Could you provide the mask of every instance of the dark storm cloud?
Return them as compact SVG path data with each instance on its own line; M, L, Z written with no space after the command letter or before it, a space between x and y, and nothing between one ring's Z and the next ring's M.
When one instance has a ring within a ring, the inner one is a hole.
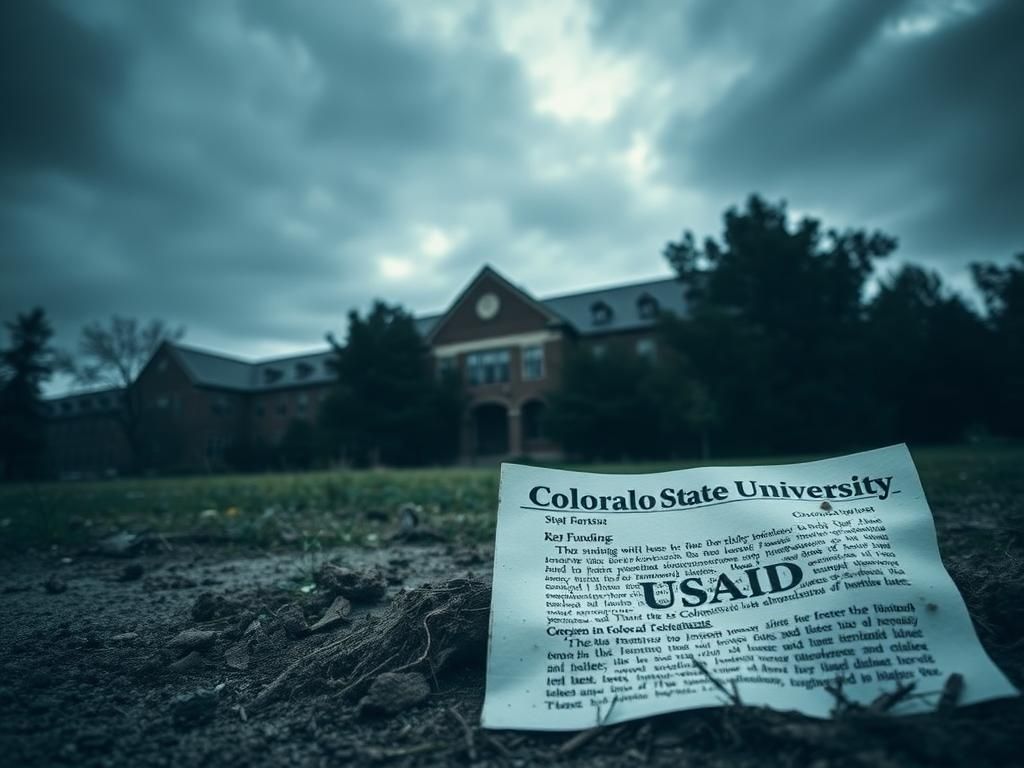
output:
M113 312L163 316L186 322L205 339L259 339L262 344L316 344L326 329L342 324L348 307L365 304L377 269L372 254L357 251L367 233L401 225L417 202L405 199L405 188L423 185L423 174L453 184L452 170L474 152L483 157L505 144L503 156L514 153L496 112L509 117L524 106L516 68L495 51L475 51L470 62L462 50L437 47L403 36L393 8L365 4L355 13L331 4L111 4L90 6L44 6L30 27L38 40L10 54L12 69L27 68L31 88L51 89L50 79L67 89L68 73L30 70L44 41L68 40L70 57L88 65L58 114L69 138L43 152L30 152L31 132L52 117L39 109L25 117L22 142L4 141L20 164L5 173L5 182L18 193L2 210L5 288L0 289L4 310L32 300L43 303L64 327ZM333 311L313 318L301 308L326 283L333 291ZM102 141L109 150L99 166L82 164ZM106 37L119 41L118 55L103 55Z
M1021 199L1021 106L1012 81L1022 69L1020 3L871 2L703 3L542 1L521 3L277 2L262 0L153 2L6 2L0 12L0 307L3 319L39 303L54 317L65 346L84 322L118 313L185 323L189 341L244 355L316 347L326 329L343 330L346 312L380 296L419 311L441 309L486 261L539 295L668 274L660 249L684 227L714 234L723 208L758 190L839 225L882 227L900 237L904 255L962 269L968 258L1005 258L1024 244L1012 205Z
M1024 197L1024 143L1024 101L1018 97L1020 71L1024 71L1024 49L1020 44L1020 30L1024 29L1024 4L1008 2L983 7L977 14L941 20L935 31L901 35L895 29L905 5L848 3L842 11L823 21L805 45L779 44L772 59L764 59L696 123L685 114L668 123L661 144L672 160L670 174L708 191L750 189L788 197L797 204L846 216L848 223L882 224L902 237L904 254L919 259L937 258L949 267L969 259L1005 258L1024 245L1016 203Z
M0 4L0 99L4 114L0 122L0 164L6 174L33 167L82 170L95 167L109 149L105 125L109 106L120 90L123 58L118 42L90 30L45 2L12 2Z

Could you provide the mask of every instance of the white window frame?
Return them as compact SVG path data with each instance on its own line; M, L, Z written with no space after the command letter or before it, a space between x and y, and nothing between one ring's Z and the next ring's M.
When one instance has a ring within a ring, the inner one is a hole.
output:
M532 345L523 347L520 352L521 360L521 379L524 381L539 381L544 379L546 375L546 370L545 349L543 345ZM528 365L531 363L537 363L537 369L536 375L533 375ZM532 357L534 352L537 357Z

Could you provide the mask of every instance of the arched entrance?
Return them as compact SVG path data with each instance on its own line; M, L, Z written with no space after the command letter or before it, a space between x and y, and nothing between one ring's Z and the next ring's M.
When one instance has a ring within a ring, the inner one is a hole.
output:
M507 407L497 403L486 403L475 407L473 411L473 430L476 455L481 456L501 455L509 453L509 416Z

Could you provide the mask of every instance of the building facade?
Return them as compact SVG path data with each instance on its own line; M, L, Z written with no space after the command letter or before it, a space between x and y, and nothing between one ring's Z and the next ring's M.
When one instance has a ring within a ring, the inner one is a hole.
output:
M563 366L570 350L581 347L598 356L617 346L646 357L658 355L654 328L660 312L686 313L683 287L675 280L665 279L541 299L536 298L489 267L483 267L442 313L415 318L417 327L433 356L438 370L457 370L465 388L466 404L460 438L460 460L465 463L488 462L507 457L557 458L561 448L543 433L544 418L550 394L560 386ZM154 354L128 391L106 390L48 400L49 432L55 471L62 476L93 476L123 472L131 468L133 447L125 437L123 407L128 397L139 428L134 452L143 454L146 464L192 471L220 471L237 465L246 448L279 445L298 422L315 424L335 379L329 347L306 354L254 362L167 341ZM103 445L103 451L90 450L90 446Z

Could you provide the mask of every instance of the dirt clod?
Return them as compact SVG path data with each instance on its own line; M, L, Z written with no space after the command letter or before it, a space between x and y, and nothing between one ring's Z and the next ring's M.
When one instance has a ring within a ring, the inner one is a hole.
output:
M287 636L293 640L302 638L309 634L309 629L303 612L300 606L294 603L289 603L280 608L277 613L277 617L284 629Z
M65 581L56 575L51 575L44 584L44 588L48 594L59 594L65 592L67 589L67 585Z
M425 676L420 673L385 673L376 677L357 707L361 716L393 715L422 703L430 695L430 686Z
M167 645L170 648L183 651L192 650L198 650L208 648L213 645L217 637L217 632L208 630L201 630L189 629L181 632L170 640Z
M386 595L387 583L385 576L379 569L359 571L329 563L324 563L315 575L315 582L319 588L331 594L340 595L356 603L374 604Z
M203 592L196 598L191 610L192 618L197 622L204 622L235 615L243 608L238 602L220 595L215 595L210 592Z
M179 673L190 671L195 669L201 666L203 662L203 656L197 651L193 650L183 657L168 665L167 669L172 672Z

